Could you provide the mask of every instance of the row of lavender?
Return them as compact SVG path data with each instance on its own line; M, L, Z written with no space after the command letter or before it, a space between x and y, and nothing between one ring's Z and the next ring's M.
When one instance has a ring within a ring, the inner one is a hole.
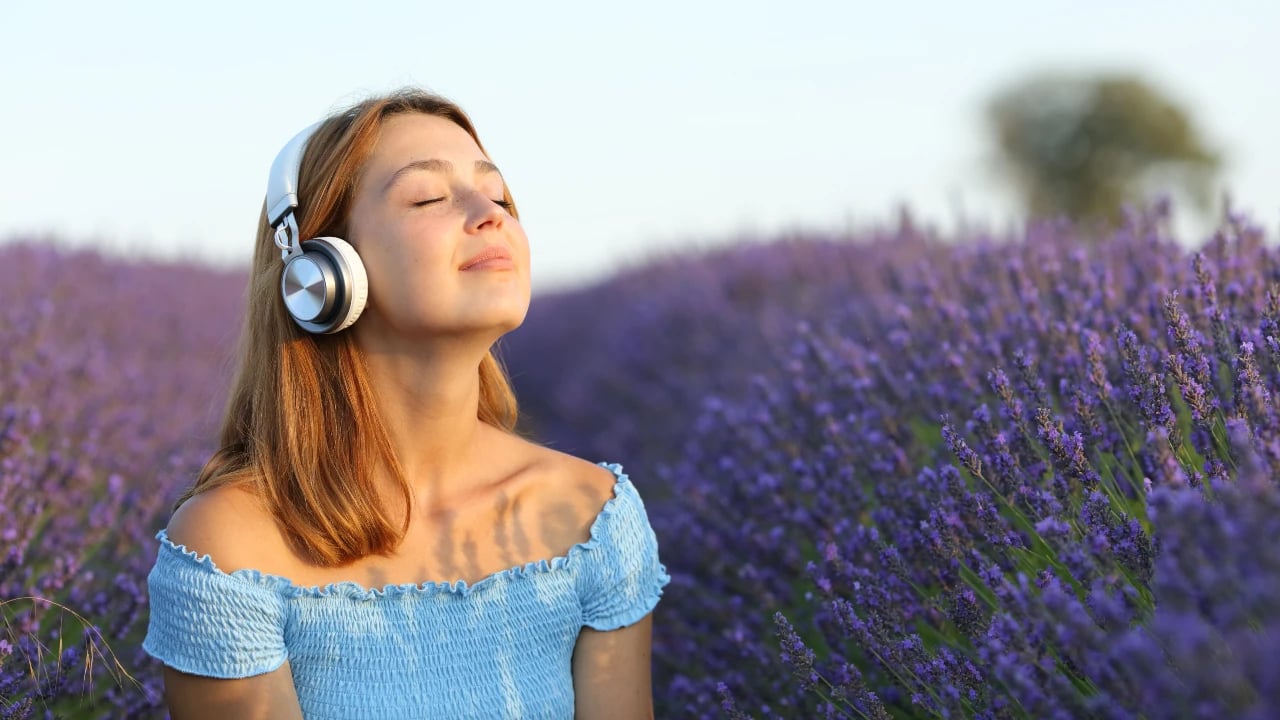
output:
M961 246L937 242L909 225L862 242L803 242L754 248L637 269L602 286L543 301L507 345L533 428L564 448L597 458L626 460L644 489L673 581L659 613L655 648L660 717L964 717L999 718L1280 717L1280 515L1280 416L1280 258L1244 217L1231 217L1199 254L1186 252L1168 238L1168 206L1156 206L1106 238L1081 237L1069 223L1042 223L1010 242L973 237ZM575 372L566 374L545 348L576 347Z
M226 381L236 313L244 285L243 275L181 266L115 262L94 254L34 245L0 247L0 509L0 718L51 717L143 717L160 713L159 669L139 650L146 623L145 577L155 553L154 531L163 524L178 487L189 482L207 455Z
M585 291L537 300L529 321L503 344L533 431L567 451L622 462L644 487L674 581L660 612L656 648L660 716L1011 717L1269 715L1279 702L1271 647L1279 646L1280 554L1266 544L1280 517L1272 467L1280 456L1272 399L1280 381L1276 299L1268 294L1280 266L1243 219L1227 225L1199 263L1165 239L1159 208L1099 245L1075 236L1070 225L1039 226L1015 243L938 244L910 226L853 242L774 244L657 262ZM242 278L209 270L110 263L91 255L12 247L0 249L0 400L0 505L4 508L0 593L6 625L0 641L0 715L144 716L158 707L157 669L137 649L145 619L143 582L167 502L203 459L224 376ZM84 638L72 609L96 625Z

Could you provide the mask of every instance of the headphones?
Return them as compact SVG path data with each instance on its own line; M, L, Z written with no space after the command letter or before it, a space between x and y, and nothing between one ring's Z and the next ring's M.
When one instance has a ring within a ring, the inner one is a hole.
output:
M293 212L299 205L297 196L298 178L302 155L308 140L322 122L318 122L301 131L285 145L272 163L266 199L267 220L275 229L275 245L280 248L284 268L281 281L281 291L286 310L298 326L313 334L333 334L351 326L365 309L368 288L365 268L354 248L342 238L325 236L299 241L299 229Z

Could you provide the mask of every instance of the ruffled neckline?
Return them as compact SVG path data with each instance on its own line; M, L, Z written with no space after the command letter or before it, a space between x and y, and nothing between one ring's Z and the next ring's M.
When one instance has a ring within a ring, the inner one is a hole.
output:
M518 580L570 567L579 554L593 550L601 543L600 534L624 496L630 492L631 482L620 463L596 462L614 474L613 496L608 499L590 527L589 539L575 544L564 554L548 559L541 559L494 572L471 584L461 579L454 581L427 581L420 583L388 584L380 588L368 588L354 581L340 581L324 585L302 586L296 584L288 578L249 568L240 569L227 573L219 569L208 554L200 554L170 540L164 528L155 535L161 545L214 574L240 579L269 588L287 597L341 597L362 600L370 600L407 595L431 595L442 593L465 596L478 592L487 586L505 580Z

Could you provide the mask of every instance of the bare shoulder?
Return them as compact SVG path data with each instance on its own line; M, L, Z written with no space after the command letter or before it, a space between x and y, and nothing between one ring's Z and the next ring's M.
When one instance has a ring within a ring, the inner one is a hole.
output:
M613 497L617 478L612 471L605 467L577 457L561 453L563 457L565 477L573 486L598 501L597 506L604 501Z
M605 467L569 454L547 448L540 448L538 465L542 470L542 486L549 492L570 504L575 510L581 527L589 527L608 501L614 497L616 477L612 471Z
M201 555L208 555L221 570L228 572L247 567L255 567L263 557L264 551L278 545L280 534L268 510L251 490L242 486L228 485L200 492L186 501L177 509L167 525L166 534L171 541Z

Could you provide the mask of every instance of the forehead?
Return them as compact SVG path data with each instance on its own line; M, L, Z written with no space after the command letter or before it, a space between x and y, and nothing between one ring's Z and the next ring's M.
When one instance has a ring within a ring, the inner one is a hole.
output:
M389 176L407 163L435 158L447 160L459 167L471 165L474 160L486 159L476 142L463 128L446 118L419 113L395 115L383 122L377 140L366 162L366 175L371 179Z

